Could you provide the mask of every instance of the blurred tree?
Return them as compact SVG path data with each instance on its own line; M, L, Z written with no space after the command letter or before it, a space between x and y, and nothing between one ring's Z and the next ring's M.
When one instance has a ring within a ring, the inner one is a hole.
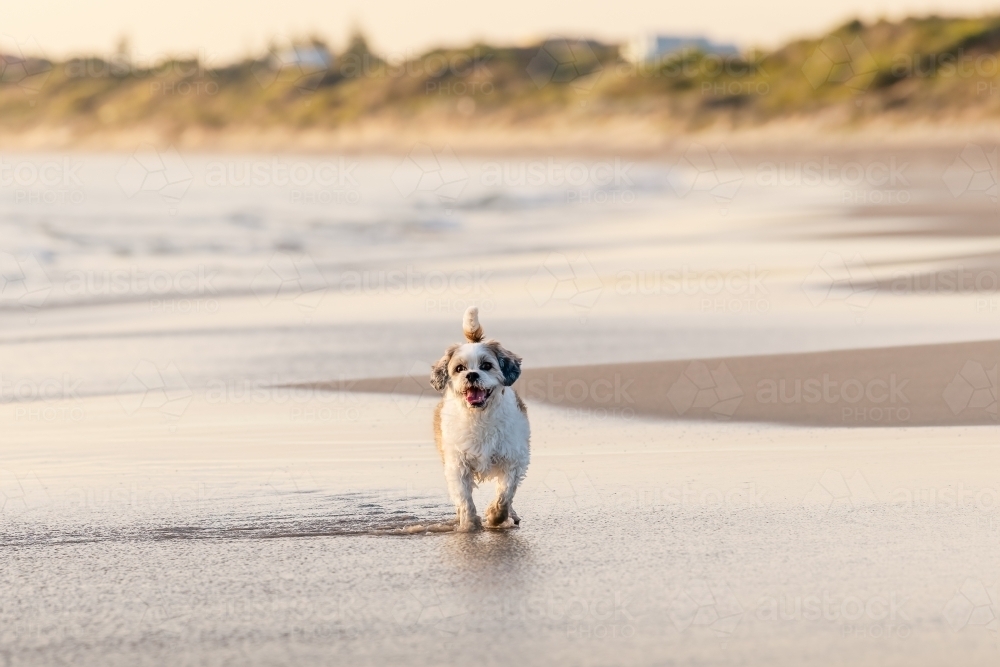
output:
M341 75L347 78L356 78L369 75L381 67L383 62L369 47L367 39L360 28L356 26L352 30L346 49L338 57L338 70Z

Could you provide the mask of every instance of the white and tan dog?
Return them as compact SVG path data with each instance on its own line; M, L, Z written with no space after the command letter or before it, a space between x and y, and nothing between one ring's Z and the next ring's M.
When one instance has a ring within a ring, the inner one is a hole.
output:
M497 483L497 497L485 512L486 526L499 527L509 519L514 525L521 522L512 505L513 497L528 468L530 455L530 432L525 405L512 387L520 374L521 358L507 350L494 340L483 340L483 330L478 319L478 308L472 307L465 312L463 327L467 343L452 345L433 367L429 383L444 396L434 412L435 440L442 458L450 495L457 508L457 530L470 531L482 526L473 501L472 492L479 482L494 478Z

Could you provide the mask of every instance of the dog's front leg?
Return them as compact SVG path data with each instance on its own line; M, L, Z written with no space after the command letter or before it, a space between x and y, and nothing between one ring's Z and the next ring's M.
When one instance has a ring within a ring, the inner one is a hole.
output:
M500 526L509 516L515 524L519 524L520 520L511 505L519 483L524 474L515 469L509 469L497 482L497 496L494 502L488 506L485 515L487 525L491 527Z
M474 486L472 469L463 462L452 460L446 463L445 474L448 484L450 496L456 507L458 524L457 530L466 532L481 528L481 521L477 514L472 495Z

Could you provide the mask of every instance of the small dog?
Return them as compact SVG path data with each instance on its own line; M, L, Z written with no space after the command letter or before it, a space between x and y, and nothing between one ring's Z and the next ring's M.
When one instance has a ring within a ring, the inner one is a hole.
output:
M465 312L463 328L467 343L451 345L432 369L430 385L444 394L434 413L435 440L442 458L450 495L457 509L457 531L471 531L482 527L471 494L481 481L493 479L497 480L497 497L485 512L487 527L500 527L508 518L517 526L521 520L512 507L512 500L527 471L530 455L530 432L525 405L512 387L520 374L521 358L507 350L494 340L483 340L483 330L478 319L478 308L472 307Z

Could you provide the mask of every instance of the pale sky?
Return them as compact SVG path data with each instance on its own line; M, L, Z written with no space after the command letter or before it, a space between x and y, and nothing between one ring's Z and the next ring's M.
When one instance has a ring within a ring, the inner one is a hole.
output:
M1000 11L1000 2L979 0L723 0L505 0L496 3L485 0L25 0L6 2L0 17L0 36L5 46L12 40L37 45L45 56L59 58L72 54L108 54L122 35L127 35L136 54L150 58L199 53L208 61L222 63L261 52L273 37L278 41L315 32L337 47L343 46L351 25L360 25L378 52L395 57L416 54L435 45L464 45L478 38L497 44L513 44L547 36L589 36L615 42L645 32L704 35L719 41L732 41L741 46L774 46L788 39L820 33L855 16L869 19L931 13L972 15Z

